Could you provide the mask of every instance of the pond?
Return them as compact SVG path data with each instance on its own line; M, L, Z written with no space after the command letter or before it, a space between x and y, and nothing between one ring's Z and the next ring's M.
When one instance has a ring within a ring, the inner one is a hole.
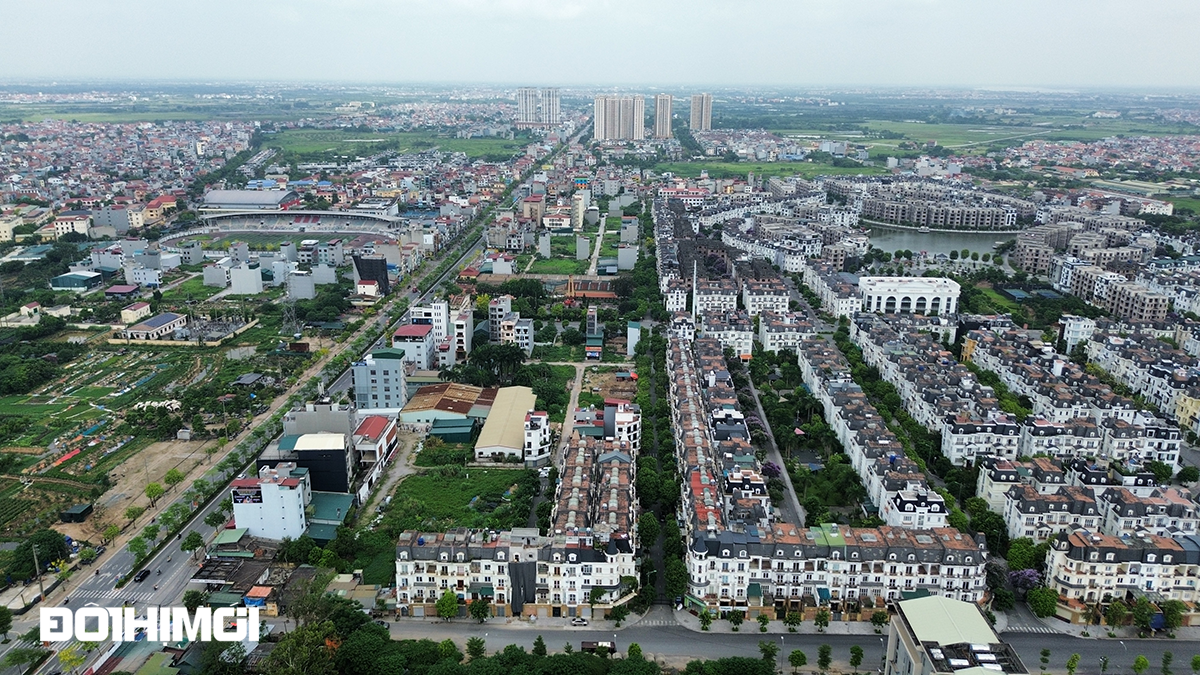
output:
M996 243L1013 239L1016 235L991 232L952 231L933 231L926 233L908 229L872 225L868 227L871 244L882 251L911 250L915 253L923 251L933 254L965 249L982 253L991 253Z

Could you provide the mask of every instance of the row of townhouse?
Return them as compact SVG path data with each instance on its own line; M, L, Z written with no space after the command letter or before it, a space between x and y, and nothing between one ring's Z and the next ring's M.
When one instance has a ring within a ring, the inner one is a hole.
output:
M922 529L944 527L949 511L944 499L929 488L925 477L905 455L903 447L861 389L851 378L848 363L833 343L821 336L812 336L802 343L798 352L798 362L805 384L821 404L827 421L868 491L868 498L880 517L889 525Z
M1089 604L1150 594L1166 599L1195 603L1198 599L1198 580L1200 576L1200 539L1193 535L1171 538L1145 533L1130 537L1118 537L1083 528L1058 533L1053 539L1046 557L1046 584L1063 598Z
M1149 496L1159 487L1152 472L1115 465L1102 465L1084 457L1062 460L1040 457L1027 461L1015 461L996 456L979 457L979 472L975 493L987 502L990 509L999 514L1004 514L1009 492L1015 486L1032 486L1039 494L1053 494L1061 488L1071 486L1088 488L1098 495L1109 489L1116 488L1128 490L1141 497Z
M789 311L791 296L791 290L785 282L779 278L771 279L746 279L742 285L742 294L743 306L751 318L756 317L765 312L783 313Z
M823 242L820 234L809 230L797 230L789 232L784 238L768 239L755 232L752 225L745 225L745 221L741 221L741 227L750 227L749 231L736 228L737 220L726 225L722 232L722 242L730 248L742 251L752 257L765 260L788 273L799 273L808 259L822 255Z
M1123 274L1108 270L1101 266L1072 256L1053 256L1049 263L1048 274L1056 290L1072 294L1087 302L1110 312L1119 319L1135 322L1162 322L1166 317L1171 298L1139 281L1131 281Z
M1022 453L1046 452L1060 457L1079 454L1132 463L1156 460L1177 468L1179 461L1180 434L1177 426L1146 411L1139 410L1133 400L1117 394L1106 384L1056 353L1053 348L1029 336L1025 331L978 329L968 332L962 352L963 358L995 373L1013 393L1028 397L1032 403L1033 422L1025 421L1029 428L1027 445L1021 448ZM1093 421L1097 428L1098 438L1090 433L1087 420ZM1095 445L1095 453L1088 453Z
M753 516L770 503L762 496L757 503L746 503L757 496L752 488L754 471L748 480L735 459L740 451L747 465L755 460L735 424L737 400L717 343L699 338L693 344L672 335L668 348L668 367L677 452L684 484L679 517L687 524L689 588L685 601L689 606L717 611L786 612L803 602L829 605L833 610L864 597L877 601L899 600L903 594L921 591L977 603L985 594L985 543L948 527L935 527L919 530L891 525L877 528L845 528L832 523L804 528L797 524L770 519L763 523ZM873 465L877 481L907 498L911 484L924 485L924 478L898 454L901 448L893 437L893 455ZM864 444L878 440L880 430L862 428Z
M1188 390L1200 385L1200 360L1150 335L1144 334L1123 335L1109 332L1098 332L1092 336L1086 347L1089 362L1097 366L1161 411L1168 419L1179 420L1178 404Z
M910 415L927 428L941 435L941 451L953 464L960 465L972 463L979 454L995 454L1011 458L1017 456L1019 426L1014 417L998 410L999 402L992 388L979 383L978 378L943 347L941 340L952 341L955 331L952 324L936 317L859 314L851 324L851 338L862 350L864 361L878 369L882 378L893 385Z
M843 210L825 205L826 197L823 191L813 189L808 184L800 187L792 194L784 196L775 196L762 192L755 192L739 195L734 200L733 195L714 195L707 199L703 209L694 216L698 225L708 228L735 219L744 219L763 214L793 217L800 215L811 215L815 220L821 211L827 212L826 220L842 217L838 214Z
M626 591L624 577L636 575L632 541L612 538L605 546L597 546L589 535L540 537L537 528L521 528L500 532L457 528L446 532L427 533L409 530L400 534L396 549L396 596L398 611L403 616L436 617L436 602L446 591L455 594L463 608L473 602L486 602L495 616L549 617L554 616L589 616L592 610L591 593L596 587L605 589L601 602L610 602Z
M700 315L698 329L704 337L712 338L720 342L722 348L733 350L734 354L745 361L752 357L754 338L753 322L748 314L740 309L727 312L705 312Z
M840 267L828 262L810 260L805 266L802 273L802 282L817 295L824 311L836 317L851 316L862 309L862 303L858 277L840 271Z
M810 315L805 312L792 312L788 311L777 313L765 310L759 317L758 339L764 351L773 353L783 350L797 351L800 342L807 336L816 333L816 325Z
M1197 504L1185 494L1173 488L1156 488L1144 497L1127 488L1114 486L1099 491L1089 487L1071 485L1061 486L1049 493L1040 492L1030 485L1018 485L1009 488L1003 513L1010 538L1027 537L1038 543L1048 540L1059 533L1081 527L1120 537L1130 537L1146 531L1159 536L1172 537L1197 534Z

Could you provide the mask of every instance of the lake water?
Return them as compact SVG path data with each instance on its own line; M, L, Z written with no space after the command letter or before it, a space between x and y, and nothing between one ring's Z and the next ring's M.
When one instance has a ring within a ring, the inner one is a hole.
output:
M952 250L968 249L981 253L990 253L996 241L1006 241L1016 236L1012 234L1001 234L993 232L939 231L924 233L914 230L891 228L874 225L868 227L871 244L875 247L888 252L899 250L925 251L932 254L941 253L948 253Z

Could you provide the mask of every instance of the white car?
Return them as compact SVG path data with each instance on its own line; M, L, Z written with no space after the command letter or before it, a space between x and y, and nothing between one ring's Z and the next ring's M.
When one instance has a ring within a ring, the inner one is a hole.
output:
M581 617L577 617L572 619L570 623L573 626L587 626L589 622L585 619Z

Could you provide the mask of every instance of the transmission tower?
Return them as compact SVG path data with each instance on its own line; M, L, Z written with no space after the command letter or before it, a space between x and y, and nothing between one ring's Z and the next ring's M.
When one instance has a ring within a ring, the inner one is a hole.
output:
M295 301L293 297L289 295L284 302L282 308L282 331L290 338L301 331L295 313Z

